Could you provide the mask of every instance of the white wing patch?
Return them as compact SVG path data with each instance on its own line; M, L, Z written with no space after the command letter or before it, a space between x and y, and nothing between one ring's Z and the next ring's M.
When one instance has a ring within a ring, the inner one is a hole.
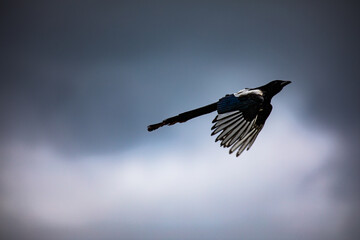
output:
M256 94L262 96L263 96L263 92L260 90L259 89L251 90L245 88L245 89L240 90L239 92L235 93L234 94L235 97L240 97L244 95L252 94Z
M214 125L213 124L212 130L214 130L211 135L214 135L221 132L217 137L215 141L221 141L221 146L226 147L231 147L229 151L230 154L237 150L236 156L238 157L245 149L249 150L263 126L263 125L260 126L256 124L257 116L251 121L246 121L240 111L235 111L222 114L218 114L213 121Z

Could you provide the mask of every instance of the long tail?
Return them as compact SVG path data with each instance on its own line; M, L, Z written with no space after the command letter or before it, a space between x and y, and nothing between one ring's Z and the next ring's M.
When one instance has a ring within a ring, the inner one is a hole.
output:
M180 123L185 122L190 119L206 114L207 114L216 110L217 110L217 102L216 102L203 107L198 108L190 111L185 112L173 117L166 119L161 122L156 124L150 125L147 128L149 132L157 129L165 125L172 125L176 123Z

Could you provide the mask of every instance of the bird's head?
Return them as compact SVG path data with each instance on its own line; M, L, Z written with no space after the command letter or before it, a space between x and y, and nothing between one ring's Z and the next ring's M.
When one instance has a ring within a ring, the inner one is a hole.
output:
M259 87L263 92L265 92L268 97L270 97L270 99L282 90L284 86L285 86L291 83L291 81L279 80L274 80L263 86Z

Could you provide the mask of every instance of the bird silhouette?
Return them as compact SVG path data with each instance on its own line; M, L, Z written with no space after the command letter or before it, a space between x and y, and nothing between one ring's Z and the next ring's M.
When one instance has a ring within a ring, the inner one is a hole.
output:
M230 154L237 150L236 156L238 157L245 149L249 150L265 123L272 110L271 99L284 88L283 87L291 83L291 81L278 80L274 80L265 85L255 88L246 88L234 94L228 94L221 98L217 102L189 111L185 112L173 117L166 119L159 123L153 124L147 127L148 131L153 131L165 125L172 125L176 123L182 123L196 117L216 111L218 114L212 122L214 124L211 129L213 131L211 135L219 134L215 141L221 141L221 146L231 149L229 151Z

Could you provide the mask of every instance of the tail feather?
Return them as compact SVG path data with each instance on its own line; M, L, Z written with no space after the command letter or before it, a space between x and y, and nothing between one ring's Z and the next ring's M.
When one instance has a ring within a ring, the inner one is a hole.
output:
M176 123L180 123L185 122L191 119L202 115L207 114L216 110L217 110L217 103L212 103L212 104L189 111L185 112L173 117L171 117L162 121L162 122L150 125L147 128L149 132L157 129L165 125L172 125Z

